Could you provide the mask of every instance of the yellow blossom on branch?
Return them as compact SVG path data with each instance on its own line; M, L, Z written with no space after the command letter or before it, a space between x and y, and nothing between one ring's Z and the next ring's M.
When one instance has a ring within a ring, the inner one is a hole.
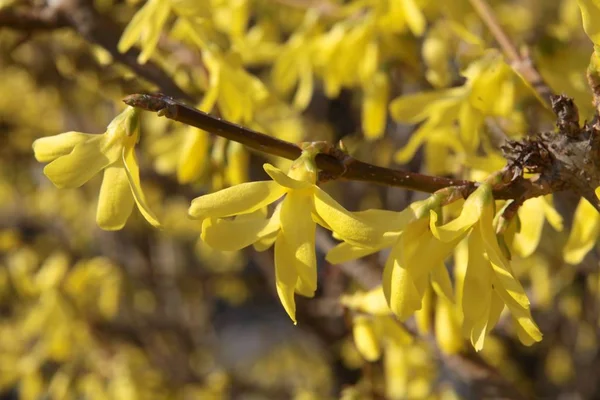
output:
M363 245L346 242L338 245L327 254L327 260L332 263L339 263L374 253L385 248L391 247L391 251L386 262L383 274L383 291L389 307L401 320L405 320L422 308L422 302L430 281L450 297L452 292L450 280L448 273L443 263L444 259L450 254L456 243L444 243L433 236L429 227L429 214L431 210L440 206L442 195L435 195L423 201L416 202L396 216L394 230L381 237L375 244L368 247ZM363 213L371 213L377 210L370 210Z
M489 51L479 60L472 63L461 73L466 79L464 86L406 95L394 99L390 105L390 113L396 121L404 123L415 123L424 122L413 134L407 145L395 154L396 162L407 163L423 143L436 142L436 131L444 130L444 138L445 147L449 147L448 143L454 143L452 147L464 148L466 154L473 154L480 144L480 132L483 127L485 117L490 116L506 117L513 112L517 80L509 65L504 62L502 57L497 51Z
M90 134L72 131L36 140L32 145L36 159L41 162L50 162L44 169L44 173L58 188L74 188L82 186L100 171L104 169L104 176L99 196L96 219L99 226L106 230L118 230L124 226L132 211L134 202L146 220L155 227L159 227L160 223L148 206L140 184L138 164L135 153L135 145L139 139L139 130L138 111L129 106L111 122L104 134Z
M244 183L194 199L189 210L190 217L202 220L202 239L212 247L226 251L238 250L253 244L259 250L263 250L275 243L275 263L277 292L286 311L295 323L295 309L294 292L309 297L314 295L317 285L317 274L315 250L315 231L317 223L334 232L336 236L353 244L366 247L373 246L402 222L399 213L385 211L363 214L349 212L316 185L317 171L313 161L314 154L306 150L301 157L295 161L287 174L269 164L264 164L264 169L273 180ZM283 201L279 203L270 217L266 217L263 208L283 197Z
M467 200L459 217L444 225L437 226L433 217L430 225L433 235L441 241L447 243L452 243L465 237L466 232L470 230L469 241L468 262L461 299L464 318L463 323L463 330L470 338L476 350L480 350L483 346L485 336L497 322L505 303L516 320L520 332L519 337L523 343L528 345L541 340L542 336L530 313L529 301L521 284L515 277L509 262L498 243L493 223L495 211L491 185L483 183Z
M388 247L392 247L383 272L383 292L390 308L401 320L405 320L421 309L430 284L445 302L442 308L448 309L454 298L451 281L444 262L461 241L468 237L469 248L466 272L460 283L460 292L456 297L462 302L463 322L463 331L477 350L481 349L486 335L497 322L504 305L508 306L516 322L520 340L528 345L541 340L541 334L530 313L529 301L521 284L515 277L509 261L499 245L493 224L495 209L491 183L483 182L465 201L459 217L443 225L438 224L443 193L439 193L424 201L414 203L401 213L396 230L370 247L342 242L328 253L327 258L329 262L341 262L367 255ZM459 342L453 339L452 349Z

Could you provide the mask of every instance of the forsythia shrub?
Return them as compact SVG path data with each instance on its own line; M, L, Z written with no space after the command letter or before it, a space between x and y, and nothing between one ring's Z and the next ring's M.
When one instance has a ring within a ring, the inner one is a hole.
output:
M600 232L600 2L593 0L462 0L442 2L427 0L226 0L68 1L36 2L0 0L0 133L3 139L0 155L0 388L8 398L32 399L363 398L417 399L599 397L598 358L600 286L598 239Z

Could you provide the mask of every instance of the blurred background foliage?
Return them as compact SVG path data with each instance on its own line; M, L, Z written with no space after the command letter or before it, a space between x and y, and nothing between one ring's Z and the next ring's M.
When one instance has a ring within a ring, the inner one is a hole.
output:
M591 227L592 246L568 265L563 256L578 199L566 193L554 197L554 206L564 221L564 231L553 230L552 212L538 218L543 201L520 213L534 228L512 260L517 274L528 290L534 316L545 336L541 343L524 348L509 323L501 321L478 355L461 338L450 306L432 292L406 332L391 316L360 311L360 288L344 267L327 265L321 257L334 242L320 235L319 290L315 299L299 299L299 325L293 326L276 299L271 255L251 251L225 253L213 250L198 240L200 225L186 218L188 203L195 196L241 182L263 178L264 155L250 154L242 146L151 115L144 115L139 153L142 185L165 229L153 230L136 211L122 231L106 232L96 227L94 217L100 178L79 189L58 190L42 175L42 166L34 160L30 145L35 139L65 131L100 132L122 108L121 98L130 93L157 90L165 83L141 78L128 64L68 25L54 29L16 28L3 15L18 11L91 6L118 29L120 52L139 45L139 63L158 65L201 108L233 121L293 142L312 140L344 141L355 158L381 165L472 179L503 167L499 147L504 139L552 129L553 120L524 82L505 65L489 32L468 1L400 0L171 0L123 1L0 0L0 389L5 399L265 399L494 398L515 389L530 398L600 398L600 358L598 354L600 278L595 240L599 227ZM592 107L584 76L592 46L583 32L577 0L494 0L489 3L513 42L523 44L550 87L575 99L583 119L591 119ZM349 209L385 208L399 210L423 196L415 192L344 181L324 186ZM376 255L360 261L362 274L380 270L383 258ZM286 160L267 158L284 168ZM423 92L430 97L402 97Z

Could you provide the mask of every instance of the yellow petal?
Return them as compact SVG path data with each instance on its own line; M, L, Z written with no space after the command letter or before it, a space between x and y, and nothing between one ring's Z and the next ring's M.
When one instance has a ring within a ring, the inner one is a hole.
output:
M566 262L574 265L579 264L590 250L597 244L598 236L600 233L600 215L592 205L586 200L582 198L579 203L575 212L573 225L566 245L563 251L563 256Z
M309 104L312 97L314 84L313 81L313 72L310 63L306 63L306 65L303 65L300 69L299 84L295 95L293 101L294 106L299 110L304 110Z
M329 229L336 233L339 238L355 246L370 247L378 247L387 238L398 235L398 231L402 229L414 214L414 210L411 207L400 213L380 211L361 214L349 212L345 209L325 192L315 186L314 199L315 211L327 224Z
M498 283L494 287L499 296L507 306L513 316L520 326L527 334L530 337L535 341L541 341L542 335L539 329L533 319L528 305L525 307L515 301L513 293L512 293L505 289L504 282L502 284ZM520 287L520 283L516 282L515 287L518 283Z
M43 262L34 278L35 285L39 290L43 292L50 289L55 288L60 285L69 269L69 257L64 253L59 251L54 253L53 253Z
M286 188L293 189L305 189L309 188L313 186L313 184L309 182L293 179L284 173L279 169L271 165L272 164L264 163L263 167L266 173L276 182L280 185Z
M393 342L387 342L385 349L385 356L383 362L383 372L385 375L385 393L383 397L389 399L402 399L413 398L410 394L414 393L412 389L415 382L414 375L415 371L411 362L411 352L406 350L417 350L417 354L421 355L416 348L406 347ZM425 392L419 390L416 397L426 397ZM428 388L427 384L423 387Z
M441 129L437 120L430 119L424 123L415 131L411 135L407 144L395 153L394 159L397 163L402 164L408 163L414 156L420 147L436 130Z
M144 194L142 190L139 175L139 169L137 160L135 154L135 149L132 147L123 149L124 164L130 186L135 202L137 205L138 209L144 218L154 227L160 228L160 223L147 204Z
M133 17L123 32L119 41L118 46L119 52L124 53L132 47L140 37L146 25L147 20L152 17L152 14L159 1L155 0L146 3Z
M294 289L295 293L301 295L305 297L311 298L315 296L315 291L313 288L313 284L303 279L299 276L298 277L295 288Z
M177 170L177 178L179 183L184 184L193 182L199 179L208 167L209 163L207 158L210 146L210 139L207 132L195 128L191 128L187 130L178 161Z
M431 333L433 316L433 305L434 295L433 290L430 285L426 290L422 300L422 309L415 311L415 321L417 328L418 332L422 335L427 335Z
M279 231L277 231L269 235L267 235L261 238L253 244L253 247L256 251L261 252L266 250L270 248L275 242L278 235Z
M340 299L341 304L350 309L373 315L388 316L390 315L390 310L384 295L382 287L379 286L367 292L357 292L351 295L342 296Z
M412 343L414 338L402 325L392 318L386 317L388 318L378 318L377 320L380 330L387 340L396 344L400 346L404 346ZM387 348L386 350L386 356L387 354Z
M364 257L377 252L386 247L390 247L398 239L392 238L392 239L382 242L380 247L366 248L352 245L345 242L340 243L333 248L327 253L326 258L327 261L332 264L338 264Z
M367 139L375 139L381 137L384 133L387 120L387 108L389 93L389 88L388 79L386 73L379 71L364 85L364 96L362 104L362 127L364 134Z
M220 69L220 65L216 64L213 68L210 69L209 86L208 91L204 93L204 97L198 107L201 110L208 113L213 109L218 99L219 95L219 83L221 78Z
M426 289L429 284L429 275L435 267L441 266L446 258L448 257L459 241L457 240L447 243L441 242L434 237L429 229L429 221L425 218L412 222L407 226L400 240L404 257L404 261L420 294L423 296ZM452 293L451 286L447 291L452 298ZM442 271L438 271L440 276ZM447 281L445 285L450 284Z
M164 25L169 17L171 10L170 3L159 0L153 0L156 1L156 6L153 11L152 17L145 21L146 23L142 46L142 51L138 57L138 63L143 64L149 60L157 45Z
M515 278L509 261L504 254L499 246L493 225L493 209L492 204L485 206L480 218L479 230L489 261L491 262L495 278L499 286L509 294L511 298L515 300L521 307L529 309L529 300L520 282ZM507 306L511 307L507 302ZM506 301L503 296L503 300Z
M275 274L277 293L284 308L294 323L297 323L295 315L296 309L294 295L294 291L298 276L296 269L293 267L296 261L293 252L285 242L284 236L280 232L275 243L274 260L275 258Z
M513 249L523 258L530 256L534 252L538 245L540 240L545 219L544 204L546 203L543 197L536 197L528 200L521 205L518 212L521 223L519 232L515 234L513 241Z
M272 81L275 88L279 93L284 94L288 93L298 81L300 73L297 62L298 56L297 52L298 46L294 45L302 39L299 34L295 34L290 39L281 53L279 54L272 67L271 72Z
M390 111L391 115L396 121L406 123L416 123L425 119L436 111L443 105L443 108L450 107L452 103L456 102L455 97L461 95L466 90L459 88L439 90L426 92L421 92L402 96L395 99L390 103Z
M516 319L513 319L514 325L517 332L517 336L522 344L526 346L530 346L537 342L541 341L541 334L535 334L534 338Z
M57 135L38 139L34 141L32 146L36 160L40 162L47 162L52 161L59 157L71 153L76 146L88 140L99 136L94 134L88 134L72 131Z
M383 273L383 290L391 310L396 314L401 321L403 321L410 317L415 311L421 309L422 297L416 287L404 261L400 246L396 246L392 250L386 262Z
M600 5L597 0L577 0L581 11L583 22L583 26L586 33L592 41L596 46L600 46L600 29L598 25L598 20L600 20Z
M123 228L133 209L134 200L125 168L122 161L118 161L105 169L102 184L99 195L96 219L98 226L105 230L118 230Z
M461 351L463 347L463 341L458 321L453 303L449 301L446 297L438 297L436 305L435 324L436 333L435 337L439 347L445 354L455 354Z
M103 134L95 137L77 145L72 152L53 161L44 168L44 173L58 188L75 188L81 186L104 168L118 160L120 155L120 148L111 148L106 152L102 152L102 144L106 140Z
M494 291L492 291L490 307L489 311L488 322L485 330L489 333L497 323L499 321L501 314L504 309L505 305L501 298L494 289Z
M214 248L223 251L237 251L254 243L264 236L275 233L279 229L279 224L269 224L270 219L262 218L258 218L239 220L227 220L213 217L205 219L202 224L202 232L201 239Z
M440 297L445 297L448 301L452 303L454 302L454 298L451 280L448 271L446 267L443 263L438 263L431 271L431 283L436 293Z
M482 350L484 346L486 335L488 331L487 326L488 322L488 318L484 318L476 319L471 327L470 336L471 342L475 350L478 351ZM485 303L485 307L484 314L485 316L489 315L489 311L490 303Z
M370 225L376 226L379 230L389 232L391 237L396 237L408 224L421 217L428 215L428 210L435 204L435 199L431 197L424 200L414 202L400 212L376 209L372 209L351 213L356 217Z
M545 216L548 222L556 231L561 232L563 229L563 219L561 215L557 211L554 207L552 200L552 195L548 195L544 197L544 210Z
M430 227L433 235L438 239L444 242L448 242L456 240L463 236L479 219L485 205L493 204L491 186L486 183L482 183L467 199L464 204L460 216L452 221L444 225L437 227L435 221L432 217Z
M285 194L285 189L276 182L268 181L261 181L257 182L249 182L238 185L196 198L192 202L188 212L190 216L195 219L202 219L210 217L224 217L252 212L265 206L272 203Z
M366 360L372 362L378 360L381 355L381 349L372 324L372 322L367 316L358 315L353 320L353 338L358 351Z
M411 31L415 36L419 36L423 35L426 26L426 22L422 12L419 8L414 0L401 0L404 10L407 25Z
M478 110L471 106L468 102L464 102L461 106L459 114L460 134L461 135L462 143L469 152L473 152L478 148L480 141L480 135L479 131L484 121L484 115Z
M248 181L248 170L250 154L248 152L242 144L235 142L229 142L227 148L227 163L225 173L227 180L230 185L237 185Z
M316 225L311 216L311 212L313 208L313 202L311 194L297 193L293 190L286 195L282 205L280 218L282 234L285 240L285 242L294 253L295 263L288 266L295 267L300 278L307 287L314 292L317 286L317 273L315 249L315 237Z
M483 241L479 232L479 227L476 226L468 239L468 263L464 278L462 295L461 299L463 315L463 328L467 336L471 338L472 345L478 350L482 348L487 326L491 299L491 294L493 290L492 283L492 268L488 260L485 258L483 248Z

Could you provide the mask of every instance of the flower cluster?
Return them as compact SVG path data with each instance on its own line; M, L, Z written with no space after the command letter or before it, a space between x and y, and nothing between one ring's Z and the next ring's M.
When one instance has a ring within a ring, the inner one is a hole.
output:
M413 204L409 210L413 218L394 239L380 240L378 245L371 248L358 249L347 243L340 244L327 255L329 262L340 262L378 251L386 247L392 247L383 272L383 291L391 310L403 321L422 308L424 298L430 281L451 299L460 297L464 332L478 350L482 348L486 334L495 326L506 304L512 314L522 343L529 344L541 340L541 334L530 313L529 301L521 284L515 277L505 251L500 246L494 227L495 206L490 184L484 182L467 198L458 217L445 224L440 224L440 202L444 199L437 194L425 201ZM444 262L463 239L468 242L468 254L466 262L466 271L460 283L461 292L453 296L449 276Z
M159 227L160 223L148 205L140 185L139 168L134 148L139 138L138 110L128 107L110 123L105 134L90 134L72 131L36 140L32 145L36 159L41 162L50 162L44 169L44 173L58 188L74 188L82 186L100 171L105 170L99 197L96 219L99 226L107 230L118 230L124 226L132 211L134 203L147 221L155 227Z
M253 245L256 250L265 250L274 244L275 271L277 292L284 307L292 320L296 321L294 293L312 298L317 287L317 269L315 251L315 232L317 224L335 232L336 236L357 246L374 246L381 237L395 234L389 230L401 225L403 217L393 212L378 210L362 213L350 213L316 185L317 171L312 158L316 153L306 149L302 156L294 162L287 174L269 164L264 165L265 171L273 181L248 182L197 198L192 201L189 212L191 217L202 221L202 239L211 246L221 250L232 251ZM265 207L281 199L270 216L266 215Z
M313 159L321 150L318 143L303 145L302 155L292 165L287 174L270 164L264 164L264 170L272 180L243 183L193 199L189 211L191 218L201 221L201 239L216 250L235 251L251 245L260 252L274 246L276 290L283 306L292 320L296 322L295 293L312 298L317 288L317 267L315 241L317 225L329 230L341 242L326 255L330 263L339 263L391 248L383 272L382 292L390 311L403 321L422 309L428 293L433 288L438 297L438 312L448 326L454 326L457 319L462 320L463 332L478 350L482 348L486 335L498 321L505 305L511 313L521 341L528 344L541 340L541 334L530 314L528 297L511 269L505 237L499 241L494 227L495 205L490 182L484 182L467 198L458 217L444 223L444 205L450 197L451 189L439 192L424 200L416 202L401 212L378 210L351 212L345 209L317 185L317 168ZM135 156L135 145L139 139L138 116L134 109L128 108L113 120L103 135L70 132L37 140L33 146L38 161L50 161L43 171L57 187L79 187L100 171L105 170L98 203L97 222L103 229L120 229L125 223L135 203L146 219L156 227L160 224L148 207L140 186L138 165ZM455 294L445 261L461 243L466 243L466 260L462 275L455 275L457 289ZM460 349L452 338L448 338L446 349ZM453 304L459 299L458 318ZM535 235L529 248L536 247Z

